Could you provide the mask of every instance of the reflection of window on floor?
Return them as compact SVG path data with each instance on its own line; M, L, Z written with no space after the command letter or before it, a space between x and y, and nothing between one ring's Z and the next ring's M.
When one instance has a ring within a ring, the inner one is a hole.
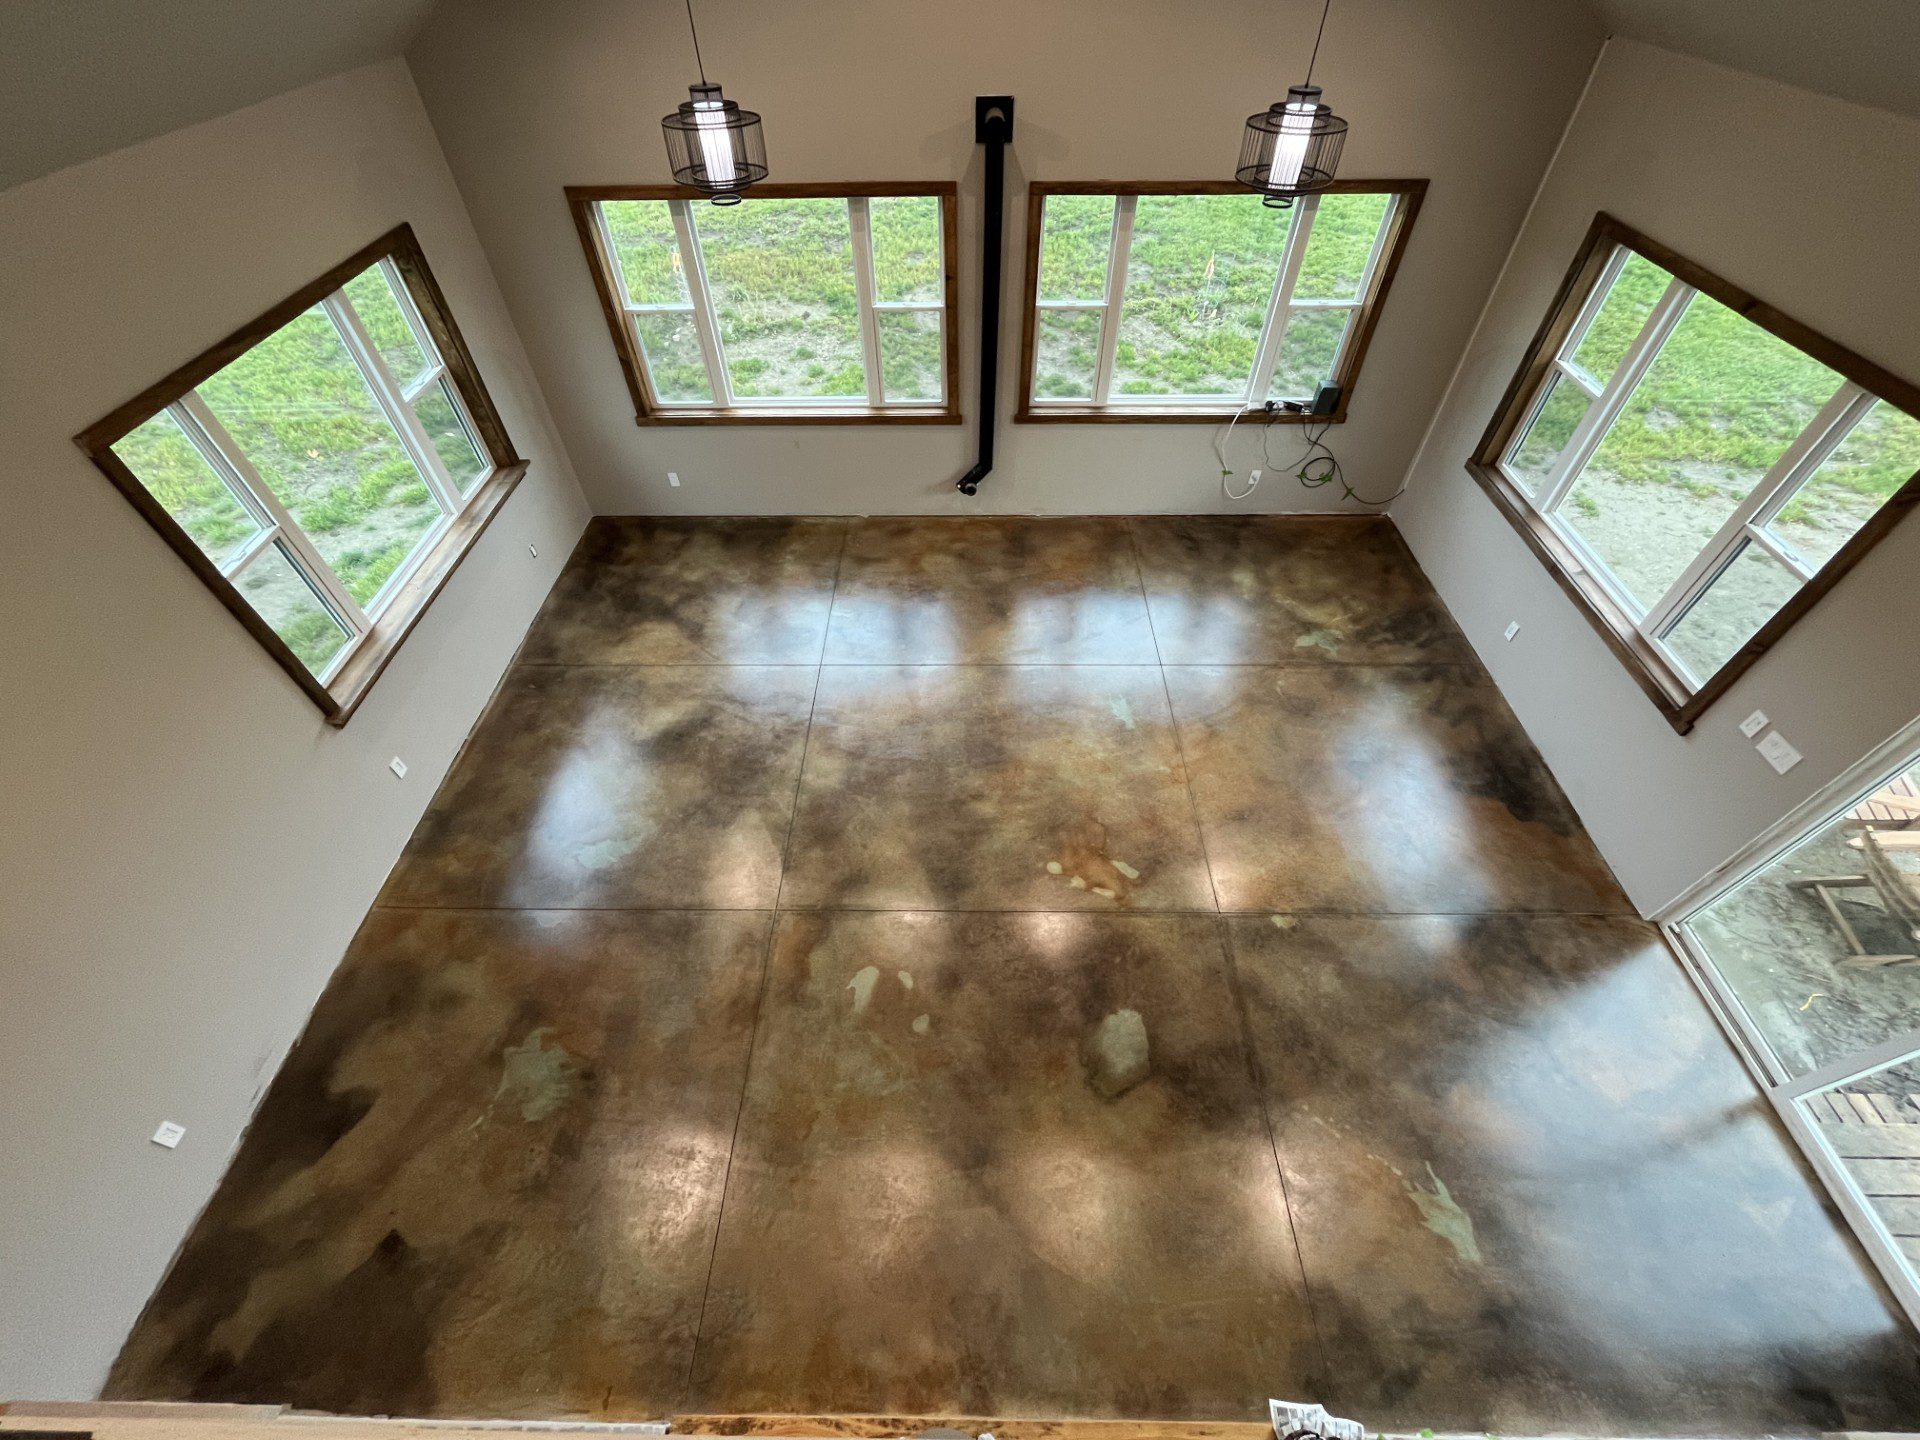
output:
M393 263L383 259L291 320L114 443L113 452L316 678L327 681L365 637L419 559L451 522L492 466L450 374Z
M1871 1047L1920 1024L1920 765L1895 776L1765 869L1687 920L1692 933L1788 1073L1798 1075Z
M941 194L795 196L757 195L728 207L670 198L616 198L581 191L576 197L587 226L596 273L620 320L621 356L645 391L647 410L752 412L771 408L892 413L937 409L946 403L947 204Z
M1690 692L1715 675L1920 467L1920 422L1623 244L1616 245L1570 328L1522 403L1523 416L1497 459L1497 469L1562 540Z

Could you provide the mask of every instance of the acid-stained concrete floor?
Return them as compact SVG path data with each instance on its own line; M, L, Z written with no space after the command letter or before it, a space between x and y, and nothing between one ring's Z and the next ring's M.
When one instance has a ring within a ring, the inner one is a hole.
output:
M1912 1428L1920 1419L1915 1339L1822 1199L1654 931L1635 918L1569 805L1387 521L1172 517L1134 520L596 520L272 1088L230 1172L119 1358L111 1396L276 1402L360 1414L643 1418L683 1410L1256 1419L1268 1395L1316 1399L1378 1427L1655 1435Z

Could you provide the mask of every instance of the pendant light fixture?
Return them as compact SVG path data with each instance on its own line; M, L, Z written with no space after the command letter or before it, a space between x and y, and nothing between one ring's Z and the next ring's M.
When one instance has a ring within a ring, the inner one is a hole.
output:
M1349 125L1322 102L1322 89L1312 84L1313 69L1331 1L1326 0L1304 83L1290 87L1287 99L1247 118L1236 179L1263 195L1265 206L1288 209L1296 198L1324 190L1332 183Z
M690 0L685 0L700 82L690 87L690 99L661 120L674 181L706 192L719 205L737 204L746 188L768 176L761 116L725 98L719 85L707 82Z

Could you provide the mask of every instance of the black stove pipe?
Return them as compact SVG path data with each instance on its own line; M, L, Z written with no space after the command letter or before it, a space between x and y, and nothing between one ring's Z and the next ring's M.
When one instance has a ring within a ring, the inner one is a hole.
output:
M976 101L976 143L986 145L982 264L978 451L976 464L955 483L965 495L976 495L980 482L993 468L997 405L997 384L1004 229L1005 148L1012 138L1014 102L1013 96L977 96Z

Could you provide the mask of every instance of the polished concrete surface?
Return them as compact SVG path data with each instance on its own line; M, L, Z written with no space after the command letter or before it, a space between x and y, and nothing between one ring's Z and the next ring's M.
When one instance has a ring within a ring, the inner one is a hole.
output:
M1570 807L1386 521L1163 517L1142 520L595 521L262 1106L232 1168L115 1367L112 1396L267 1401L357 1413L640 1418L690 1410L1256 1419L1268 1395L1316 1399L1378 1427L1612 1434L1749 1434L1920 1426L1915 1344L1653 931L1634 917Z

